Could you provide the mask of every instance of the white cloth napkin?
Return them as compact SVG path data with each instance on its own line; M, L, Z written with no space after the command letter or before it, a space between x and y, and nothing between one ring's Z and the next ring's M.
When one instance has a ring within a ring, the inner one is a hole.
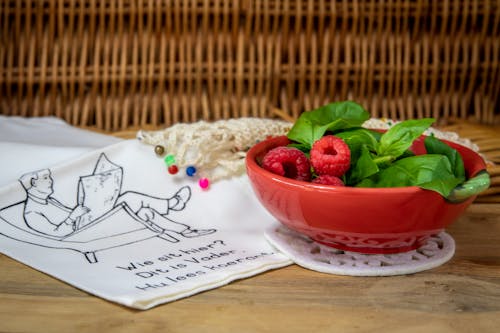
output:
M185 176L182 169L178 175L172 176L166 170L164 162L154 154L152 147L135 140L121 140L76 129L64 123L50 119L27 120L2 117L0 121L0 155L4 161L0 179L0 251L6 255L99 297L138 309L145 309L221 286L232 281L291 264L289 259L272 248L263 236L264 230L275 221L260 205L253 194L245 176L212 184L209 190L202 190L197 184L197 179Z
M0 158L1 164L0 171L0 187L16 181L19 176L29 171L52 166L98 148L104 147L121 141L121 139L77 128L69 125L61 119L53 117L39 117L29 118L0 116Z

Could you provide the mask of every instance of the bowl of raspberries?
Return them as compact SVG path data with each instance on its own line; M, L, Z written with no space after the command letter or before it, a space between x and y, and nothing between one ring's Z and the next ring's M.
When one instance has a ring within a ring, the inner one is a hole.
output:
M286 136L271 137L254 145L247 153L246 160L247 173L254 192L261 203L279 222L319 243L339 249L371 254L383 254L407 252L423 245L429 237L438 234L458 218L480 193L489 187L490 181L483 158L476 152L459 144L443 140L424 134L435 120L430 118L409 120L398 122L385 131L362 127L370 114L358 104L350 101L332 103L311 111L303 112Z

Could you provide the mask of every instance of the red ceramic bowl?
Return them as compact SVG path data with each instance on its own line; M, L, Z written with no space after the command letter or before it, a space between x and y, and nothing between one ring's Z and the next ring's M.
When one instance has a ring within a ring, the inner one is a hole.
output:
M257 144L248 151L246 159L247 172L254 191L263 206L279 221L291 229L303 234L320 243L339 249L367 253L397 253L404 252L421 247L428 237L437 234L459 217L475 198L473 197L462 203L449 203L438 193L417 187L375 188L335 187L294 180L274 174L262 168L259 164L266 152L275 147L289 144L286 136L268 139ZM486 168L484 161L477 153L463 146L445 141L449 145L458 150L464 161L467 176L471 177ZM426 152L421 137L412 145L412 150L417 154Z

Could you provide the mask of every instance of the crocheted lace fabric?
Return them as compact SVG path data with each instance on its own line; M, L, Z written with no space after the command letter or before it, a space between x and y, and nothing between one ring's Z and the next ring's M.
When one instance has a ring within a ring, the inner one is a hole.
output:
M177 166L182 168L193 164L198 169L200 176L209 178L212 182L217 180L245 174L245 156L248 149L257 142L265 139L269 136L285 135L289 131L293 124L287 121L261 118L235 118L211 122L201 121L194 123L179 123L165 129L157 131L138 131L137 138L146 144L163 146L168 154L174 154ZM432 133L438 138L456 142L478 152L479 148L469 140L459 137L457 133L440 131L431 127L425 134ZM372 118L364 123L363 127L375 129L388 129L397 122L384 119Z
M282 225L275 225L265 231L265 237L273 246L292 260L297 264L308 269L325 273L340 275L361 276L389 276L416 273L438 267L451 259L455 252L455 242L449 234L442 232L429 238L424 245L417 249L402 253L392 254L365 254L349 251L340 250L320 244Z
M245 164L244 160L247 150L257 142L265 139L269 136L285 135L293 124L284 121L260 118L238 118L211 122L201 121L194 123L180 123L159 131L140 131L137 136L142 142L153 145L162 145L165 149L167 154L174 154L178 167L186 167L193 164L199 171L199 176L209 178L212 182L221 179L245 174Z

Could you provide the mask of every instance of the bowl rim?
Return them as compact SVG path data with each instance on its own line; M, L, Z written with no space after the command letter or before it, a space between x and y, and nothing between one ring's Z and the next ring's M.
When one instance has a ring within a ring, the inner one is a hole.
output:
M275 174L261 167L256 160L257 155L258 155L264 151L264 147L275 141L291 141L284 135L268 138L259 142L252 146L248 151L245 158L246 167L255 173L257 173L266 178L275 180L284 185L295 187L300 187L306 190L320 190L324 192L329 192L333 193L338 192L358 194L372 194L376 193L381 194L411 194L428 191L417 186L387 187L374 188L374 187L333 186L297 180ZM441 140L446 143L450 143L454 146L458 145L462 148L471 152L479 156L476 152L465 146L445 140ZM483 158L484 170L486 166ZM476 175L480 170L475 173Z

